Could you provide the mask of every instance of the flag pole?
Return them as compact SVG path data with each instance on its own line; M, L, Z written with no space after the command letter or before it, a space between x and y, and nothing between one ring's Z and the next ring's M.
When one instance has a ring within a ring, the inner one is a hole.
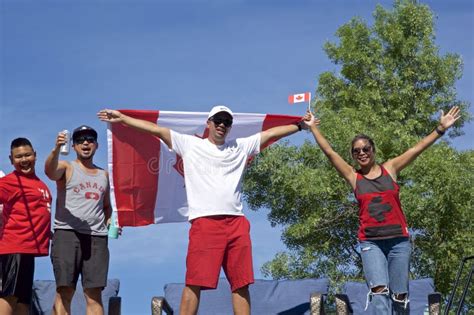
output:
M312 113L311 108L311 96L312 98L311 93L310 91L309 94L308 107L308 111Z

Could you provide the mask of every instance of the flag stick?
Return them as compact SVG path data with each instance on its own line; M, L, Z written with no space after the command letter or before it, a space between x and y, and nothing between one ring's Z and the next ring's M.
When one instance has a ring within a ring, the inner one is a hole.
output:
M311 108L311 92L310 92L308 104L308 111L312 113Z

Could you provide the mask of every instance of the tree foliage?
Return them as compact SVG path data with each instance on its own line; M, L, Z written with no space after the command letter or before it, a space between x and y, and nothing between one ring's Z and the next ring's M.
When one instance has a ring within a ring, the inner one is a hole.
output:
M350 142L357 133L369 134L376 142L378 162L382 162L404 152L437 126L440 110L447 110L454 105L460 106L464 116L449 133L449 138L462 135L462 125L470 118L466 110L468 103L458 100L454 84L462 76L462 60L457 54L440 55L435 42L433 13L428 6L411 1L396 1L390 11L378 5L374 12L374 24L370 26L359 18L354 18L337 30L337 42L326 42L324 49L338 71L321 73L316 93L319 97L312 105L322 122L320 127L336 151L350 162ZM252 209L270 208L269 219L272 224L284 226L283 240L289 251L280 253L263 267L263 273L274 278L296 278L330 276L334 288L347 279L362 279L361 263L357 250L358 208L350 188L338 174L314 143L307 142L298 148L287 143L269 148L259 156L247 172L244 187L245 198ZM414 253L412 259L412 277L434 276L437 289L446 294L450 290L460 258L474 254L474 215L472 202L474 191L474 150L458 152L445 140L433 145L399 175L402 205L414 238Z

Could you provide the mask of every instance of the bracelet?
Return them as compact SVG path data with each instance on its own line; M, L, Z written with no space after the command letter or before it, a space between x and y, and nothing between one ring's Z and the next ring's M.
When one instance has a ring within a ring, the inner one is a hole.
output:
M437 126L435 130L438 135L443 136L445 133L445 131L440 130Z
M298 127L298 131L302 131L302 128L301 121L297 123L296 126Z

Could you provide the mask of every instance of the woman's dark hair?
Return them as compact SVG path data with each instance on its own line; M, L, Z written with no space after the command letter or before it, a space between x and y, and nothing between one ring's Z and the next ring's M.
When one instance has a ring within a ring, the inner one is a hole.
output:
M364 134L357 134L353 139L351 143L351 150L353 149L355 142L357 142L359 140L364 140L368 142L371 146L372 148L372 152L376 153L375 152L376 150L374 141L368 136Z
M11 142L11 146L10 149L12 150L15 148L22 146L30 146L32 149L33 147L30 141L26 138L24 138L20 137L15 139Z

